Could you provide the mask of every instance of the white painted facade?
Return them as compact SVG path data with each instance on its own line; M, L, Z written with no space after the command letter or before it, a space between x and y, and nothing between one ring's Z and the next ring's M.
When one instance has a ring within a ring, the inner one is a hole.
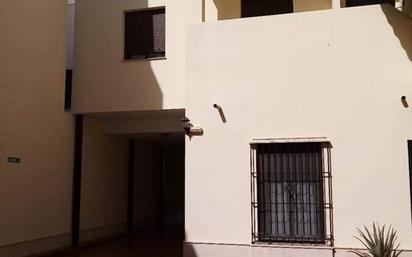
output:
M398 230L403 249L412 250L412 233L407 140L411 139L411 109L402 106L401 97L412 95L412 20L389 6L364 7L234 20L192 25L188 28L187 53L186 115L194 125L204 128L204 135L186 140L186 252L191 256L332 256L332 250L337 249L336 256L351 256L346 249L362 247L354 238L357 228L375 222L392 225ZM251 246L250 142L254 139L275 138L302 138L306 137L325 137L332 143L333 207L335 248L326 248L319 246ZM220 104L228 122L223 123L213 104Z

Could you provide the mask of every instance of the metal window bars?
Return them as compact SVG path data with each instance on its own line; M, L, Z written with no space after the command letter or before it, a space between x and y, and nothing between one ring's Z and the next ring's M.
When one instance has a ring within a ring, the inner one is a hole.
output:
M252 143L250 155L251 161L251 185L252 201L251 205L252 225L252 243L284 243L317 244L333 246L333 216L331 162L331 144L326 142L290 142L286 143Z

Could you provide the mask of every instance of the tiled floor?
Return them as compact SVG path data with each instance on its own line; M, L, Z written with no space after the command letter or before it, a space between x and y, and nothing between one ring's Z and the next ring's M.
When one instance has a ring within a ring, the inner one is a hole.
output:
M168 236L161 237L159 236L136 235L131 237L124 237L112 240L94 244L89 246L82 247L79 249L64 253L56 253L46 257L182 257L182 243L174 237Z

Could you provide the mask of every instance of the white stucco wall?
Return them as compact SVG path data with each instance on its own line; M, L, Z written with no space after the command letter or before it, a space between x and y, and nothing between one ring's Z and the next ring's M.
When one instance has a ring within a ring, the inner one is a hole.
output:
M405 94L412 103L412 20L399 13L392 7L369 6L364 7L226 21L193 25L188 27L187 52L187 115L193 124L202 126L205 135L186 140L186 238L188 242L236 244L248 245L251 241L250 170L249 142L256 138L328 137L333 146L332 151L335 237L337 247L360 247L359 243L353 238L357 226L370 225L373 221L395 225L404 249L412 249L412 233L407 144L407 140L412 138L412 109L402 107L400 97ZM193 256L257 256L257 249L252 250L229 250L224 254L212 245L202 245ZM221 105L228 122L223 124L217 111L211 106L215 103Z

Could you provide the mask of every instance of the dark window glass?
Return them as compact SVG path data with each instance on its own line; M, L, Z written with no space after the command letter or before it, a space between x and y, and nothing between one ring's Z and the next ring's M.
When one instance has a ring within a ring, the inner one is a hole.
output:
M346 0L346 7L351 7L367 5L382 4L390 4L394 6L395 4L395 0Z
M65 99L64 106L66 110L72 109L71 108L72 88L72 81L73 71L71 70L66 70L65 85Z
M293 13L294 9L293 8L293 0L242 0L241 4L242 6L242 17L253 17L258 16L271 15L289 13Z
M277 143L275 144L263 144L257 145L256 154L257 190L257 240L263 242L287 242L310 243L325 243L325 216L324 193L324 182L323 175L324 169L321 143Z
M125 40L124 59L140 59L161 57L165 57L165 8L157 8L141 11L125 12Z

